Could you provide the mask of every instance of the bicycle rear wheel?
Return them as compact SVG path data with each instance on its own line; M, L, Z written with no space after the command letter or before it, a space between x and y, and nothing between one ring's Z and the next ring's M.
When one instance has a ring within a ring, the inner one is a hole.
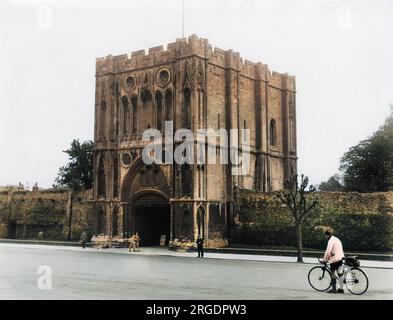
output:
M316 290L321 292L325 291L329 289L331 285L331 276L330 271L325 268L326 267L316 266L311 269L308 274L308 281L311 287Z
M361 269L357 268L352 268L347 274L346 276L345 283L348 289L352 294L357 295L361 295L365 293L367 291L369 284L368 278L366 274Z

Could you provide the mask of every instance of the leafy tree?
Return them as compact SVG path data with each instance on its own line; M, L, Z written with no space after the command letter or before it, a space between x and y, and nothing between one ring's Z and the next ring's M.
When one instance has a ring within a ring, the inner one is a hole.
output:
M338 174L334 174L336 175L330 177L327 181L321 183L318 187L319 190L322 191L327 191L331 192L338 191L342 191L344 190L344 186L340 183L341 178Z
M93 161L94 143L89 140L81 143L79 140L73 139L70 149L63 151L69 155L69 162L67 165L60 167L59 172L54 184L54 188L66 188L70 191L69 196L69 212L68 231L67 240L71 240L72 238L71 232L72 228L73 202L75 193L92 188L93 184Z
M294 225L296 233L298 253L297 256L297 262L303 262L303 252L302 229L302 225L313 212L315 207L319 204L315 199L310 201L307 196L307 195L316 191L315 187L312 185L309 186L308 191L307 189L309 182L309 178L301 174L300 185L296 174L290 180L285 183L285 190L281 191L277 196L281 201L284 204L288 207L293 216L294 220Z
M346 191L371 192L381 192L393 189L393 107L392 113L386 120L383 126L368 139L362 141L357 145L349 149L341 159L340 169L343 174L343 179Z
M89 140L81 143L79 140L74 139L71 144L70 149L62 151L69 155L69 161L67 165L60 167L58 175L55 181L54 187L65 187L77 192L83 190L91 189L93 185L93 156L94 146L93 142Z

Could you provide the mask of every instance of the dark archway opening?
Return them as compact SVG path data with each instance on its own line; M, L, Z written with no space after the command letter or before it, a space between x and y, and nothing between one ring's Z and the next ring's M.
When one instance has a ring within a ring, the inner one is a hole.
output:
M141 246L156 246L160 245L160 240L162 235L166 235L165 245L169 244L170 230L170 203L163 197L156 194L146 194L134 200L133 205L134 224L133 231L138 232L141 239Z

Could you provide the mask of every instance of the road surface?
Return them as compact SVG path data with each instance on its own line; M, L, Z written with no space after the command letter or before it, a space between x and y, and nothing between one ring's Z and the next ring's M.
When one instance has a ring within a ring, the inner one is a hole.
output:
M99 250L91 248L84 249L78 248L28 245L0 244L0 299L199 299L348 299L393 299L393 269L385 268L364 268L371 282L368 292L362 296L351 295L347 290L345 295L331 295L314 291L307 282L307 274L312 265L278 261L273 262L238 260L227 258L219 259L215 258L197 259L193 254L159 255L166 249L160 249L151 255L129 253L122 249Z

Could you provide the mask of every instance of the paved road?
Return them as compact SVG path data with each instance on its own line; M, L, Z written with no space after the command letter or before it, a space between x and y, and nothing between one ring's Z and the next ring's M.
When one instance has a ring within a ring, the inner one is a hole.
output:
M359 297L347 293L343 295L331 295L314 291L309 287L306 276L312 265L279 261L273 262L238 260L228 258L218 259L202 259L192 258L193 254L178 254L166 255L166 249L147 251L143 254L131 254L120 249L105 250L26 245L0 244L0 299L332 299L393 299L393 269L377 268L364 268L370 279L370 287L368 293ZM39 289L37 283L40 276L37 272L40 265L50 266L52 273L52 289L48 290Z

